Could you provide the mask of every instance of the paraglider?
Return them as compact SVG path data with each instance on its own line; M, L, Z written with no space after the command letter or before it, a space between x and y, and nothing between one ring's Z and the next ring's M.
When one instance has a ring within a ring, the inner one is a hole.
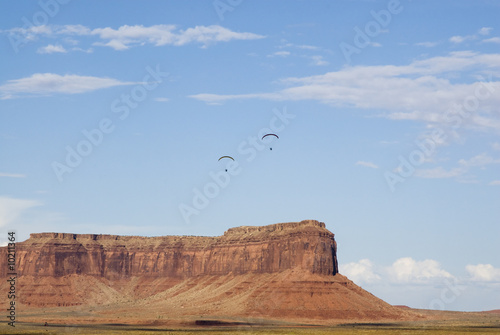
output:
M275 138L279 139L278 135L274 134L273 134L269 133L271 134L266 134L263 136L262 136L261 140L264 140L265 137L272 136L277 137ZM270 150L272 150L272 147L270 147Z
M230 159L234 161L234 160L235 159L230 156L222 156L217 160L220 161L220 160L225 158ZM227 169L225 169L225 172L227 172Z

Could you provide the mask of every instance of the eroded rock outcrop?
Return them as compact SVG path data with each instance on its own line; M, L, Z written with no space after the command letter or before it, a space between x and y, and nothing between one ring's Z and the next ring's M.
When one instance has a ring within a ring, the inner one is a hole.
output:
M222 237L171 236L156 237L55 233L33 233L28 240L16 244L17 300L22 310L29 309L31 316L25 316L25 322L73 323L107 323L120 322L157 324L163 320L191 320L207 316L219 318L252 318L252 322L269 318L307 321L312 320L359 320L406 319L415 317L412 313L393 307L362 289L338 272L334 234L327 230L324 223L309 220L293 223L283 223L259 227L243 226L227 230ZM0 275L7 276L7 247L0 249ZM0 290L7 291L8 281L0 282Z
M327 230L324 223L309 220L293 223L283 223L259 227L238 227L227 230L223 236L213 237L178 236L150 237L57 233L41 233L31 234L29 239L16 245L17 270L19 275L59 277L70 275L89 275L113 280L137 276L150 277L166 277L183 279L201 275L217 275L255 273L273 273L295 268L317 274L334 275L338 272L334 234ZM3 247L0 252L2 261L6 260L6 251ZM6 266L0 266L0 272L2 276L6 275Z

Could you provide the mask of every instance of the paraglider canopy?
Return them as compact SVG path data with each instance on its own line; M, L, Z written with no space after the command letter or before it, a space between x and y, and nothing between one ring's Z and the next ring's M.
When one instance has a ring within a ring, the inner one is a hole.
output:
M222 156L217 160L219 161L224 158L228 158L234 161L234 160L235 159L230 156Z
M278 135L274 134L265 134L261 139L263 140L265 137L270 136L274 136L278 139L279 139Z

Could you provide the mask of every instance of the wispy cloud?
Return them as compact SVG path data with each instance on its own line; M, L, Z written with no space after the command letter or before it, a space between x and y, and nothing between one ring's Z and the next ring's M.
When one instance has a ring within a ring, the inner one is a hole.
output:
M358 161L354 164L357 165L363 166L375 169L380 168L377 165L371 162L363 161Z
M312 61L311 64L311 65L318 66L322 66L329 65L329 62L324 60L323 56L319 55L314 55L310 57Z
M77 51L87 53L93 53L94 49L92 48L83 49L79 47L75 47L71 48L71 51Z
M478 32L478 34L483 35L485 36L490 34L490 32L494 29L491 27L482 27Z
M291 53L288 51L278 51L268 55L267 57L286 57L290 55Z
M495 159L485 153L483 153L473 157L468 160L462 159L458 161L458 166L452 168L448 170L440 166L430 169L418 169L415 174L417 177L424 178L449 178L460 177L466 174L471 168L475 167L479 167L481 168L487 165L500 163L500 159Z
M23 174L11 173L4 173L0 172L0 177L17 178L24 178L27 176Z
M296 45L294 46L300 49L307 50L320 50L321 48L316 46L308 45Z
M154 99L154 101L161 102L167 102L171 100L168 98L162 97L158 97Z
M64 47L58 44L56 45L49 44L49 45L37 49L37 53L43 54L62 53L66 53L67 51Z
M321 47L311 45L299 44L290 43L290 42L284 39L282 39L281 42L281 44L277 47L282 49L285 48L294 48L304 50L311 50L318 51L322 49Z
M380 116L395 120L414 120L429 123L450 124L446 111L463 103L466 98L473 97L479 86L486 81L484 74L500 70L500 54L484 54L467 51L450 53L449 55L417 60L407 65L363 66L347 67L341 70L313 76L284 78L279 82L289 87L272 93L233 94L231 95L204 93L191 95L191 97L209 103L220 103L233 99L265 99L281 101L314 100L337 107L349 107L372 110L374 109L387 111ZM478 110L470 118L462 120L465 126L469 125L482 129L500 129L500 95L492 92L500 92L500 81L491 80L480 90L486 98L481 100ZM461 81L452 76L458 72L467 73Z
M419 169L417 170L415 175L418 177L423 178L450 178L457 177L462 175L467 171L466 169L462 167L458 167L447 170L440 166L435 168L427 169Z
M262 93L250 94L228 95L221 95L217 94L201 93L202 94L189 95L188 97L198 100L200 100L208 104L221 104L226 101L230 100L239 99L254 99L277 100L283 100L279 93Z
M494 186L500 186L500 180L493 180L495 181L491 181L489 184L489 185Z
M110 78L74 75L61 75L50 73L36 73L29 77L19 79L11 80L0 86L0 99L14 98L23 95L49 95L58 93L65 94L74 94L87 92L116 86L136 84L133 82L123 82L116 79Z
M439 42L420 42L415 44L415 45L418 46L429 47L427 48L433 47L439 44L437 43Z
M104 43L98 42L94 45L102 45L110 47L116 50L125 50L132 46L147 44L152 44L156 46L170 45L179 46L185 45L191 43L199 43L206 47L211 44L218 42L226 42L232 40L248 40L264 38L264 36L256 34L244 32L245 33L234 32L226 28L217 25L207 26L198 26L184 30L177 30L176 25L157 25L146 27L141 25L129 26L125 25L116 29L108 28L99 28L92 30L92 35L97 35L103 40L108 40Z
M109 47L119 51L126 50L132 47L150 44L156 46L162 46L167 45L180 46L193 43L201 44L203 48L218 42L226 42L234 40L251 40L264 38L265 36L253 33L245 32L236 32L218 25L202 26L197 26L185 29L180 29L175 25L162 24L149 26L137 25L124 25L117 28L106 27L91 29L82 25L66 25L62 26L48 25L33 26L29 28L13 28L8 30L4 30L3 33L9 34L17 39L21 39L26 43L40 39L42 37L62 37L61 42L66 41L68 36L72 36L72 43L79 43L74 39L79 36L96 36L99 40L93 42L93 45ZM62 52L55 49L62 50L62 45L57 48L53 46L47 49L53 52Z
M474 35L470 35L464 36L457 35L449 38L449 41L453 43L458 44L462 43L468 40L472 40L478 38Z
M478 40L476 39L483 38L480 36L485 36L489 35L493 28L489 27L481 27L475 34L460 36L462 35L458 35L452 36L449 40L449 41L455 44L460 44L467 41ZM487 40L483 40L484 43Z
M489 43L493 43L500 44L500 37L491 37L493 38L485 39L481 42Z
M0 197L0 227L3 227L13 223L19 217L27 210L30 208L41 205L40 201L32 200L20 199L8 197Z

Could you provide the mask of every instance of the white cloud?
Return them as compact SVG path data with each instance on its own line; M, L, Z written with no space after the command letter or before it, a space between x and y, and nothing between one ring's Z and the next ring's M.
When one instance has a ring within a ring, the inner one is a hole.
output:
M90 35L91 33L91 29L85 26L81 25L66 25L64 26L54 26L54 33L60 35L68 35L83 36Z
M452 36L449 40L450 42L455 43L462 43L466 38L462 36L458 36L458 35L456 36Z
M11 36L16 40L23 40L24 42L28 42L37 40L39 36L50 36L54 35L54 31L53 31L52 27L45 25L41 25L35 26L33 25L28 28L22 28L18 27L7 30L1 31Z
M70 50L74 51L78 51L88 53L93 53L94 49L92 48L84 49L77 47L75 47Z
M468 35L464 36L456 35L457 36L453 36L448 40L451 42L457 44L459 44L469 40L473 40L477 39L477 36L475 35Z
M478 35L485 36L489 35L489 34L493 28L489 27L483 27L477 31L477 34L468 35L464 36L457 35L450 38L449 41L456 44L459 44L469 40L476 40L478 37Z
M311 65L318 66L324 66L329 64L329 62L325 61L321 55L313 55L315 56L311 56L312 61Z
M480 167L491 164L500 163L500 159L495 159L485 153L484 153L477 155L468 160L463 159L459 160L459 164L465 167L470 168L468 167L478 166Z
M438 45L438 43L436 42L422 42L414 44L417 46L430 47L428 48Z
M290 55L291 53L288 51L278 51L268 55L267 57L286 57Z
M305 50L319 50L323 49L317 46L309 45L299 45L292 43L291 43L284 39L282 39L281 42L282 44L277 47L282 49L285 48L295 48Z
M66 53L67 51L64 47L58 44L56 45L48 44L50 45L44 46L46 47L41 47L37 49L37 53L43 54L60 53Z
M435 260L429 259L421 261L417 261L410 257L398 258L392 265L384 267L375 265L368 259L363 259L358 262L353 262L346 264L340 266L340 273L346 276L358 284L374 284L378 282L400 284L419 284L432 284L444 279L455 278L453 275L441 268L440 264Z
M373 269L373 265L371 261L367 259L363 259L358 262L352 262L344 265L340 265L340 273L346 276L353 281L358 284L369 283L377 281L381 279L379 275L375 273Z
M489 34L493 28L489 27L483 27L477 32L481 35L489 35Z
M489 184L489 185L494 186L500 186L500 180L493 180L495 181L491 181Z
M418 283L427 282L435 279L452 278L453 276L449 273L441 268L440 264L437 261L429 259L422 261L416 261L409 257L401 258L395 261L387 270L387 272L391 281L401 283Z
M309 50L320 50L320 48L316 46L306 45L296 45L294 46L300 49Z
M467 265L466 270L472 278L469 278L473 281L488 282L500 282L500 268L495 268L490 264L478 264L476 265Z
M160 102L167 102L171 100L168 98L162 97L158 97L154 99L155 101Z
M481 42L490 43L495 43L500 44L500 37L491 37L493 38L485 39Z
M375 169L380 168L377 165L371 162L363 161L358 161L354 164L357 165L363 166Z
M28 77L9 81L5 84L0 86L0 96L10 98L12 98L19 94L42 95L47 95L56 93L71 94L82 93L122 85L136 84L132 82L124 82L114 79L88 76L70 75L61 75L50 73L38 73Z
M187 97L203 101L208 104L220 104L224 102L229 100L240 99L260 99L279 100L283 100L280 94L268 93L245 94L233 95L223 95L203 93L201 94L191 95Z
M33 200L20 199L7 197L0 197L0 227L2 227L15 223L16 219L21 216L24 212L30 208L41 205L41 203L37 201Z
M216 25L210 26L197 26L194 28L189 28L186 30L182 31L177 35L177 39L174 45L182 45L193 42L197 42L206 45L215 42L226 42L232 40L251 40L264 38L264 36L252 33L244 32L245 33L234 32L226 28Z
M410 257L398 258L391 266L380 266L367 259L340 265L340 273L344 275L373 294L392 304L401 304L410 306L414 308L459 310L478 310L493 309L498 307L500 276L500 269L488 264L467 265L466 270L468 275L461 277L457 277L442 268L438 261L430 259L418 261Z
M0 172L0 177L4 177L17 178L24 178L27 176L23 174L9 173L4 173Z
M424 178L451 178L460 176L464 174L467 170L463 168L453 168L449 170L444 169L443 167L439 166L439 167L428 169L418 169L415 174L417 177Z
M476 167L483 167L487 165L500 163L500 159L495 159L485 153L483 153L473 157L468 160L464 159L460 159L458 162L458 166L448 170L440 166L430 169L420 169L416 170L415 175L421 178L449 178L460 177L469 172L471 168ZM463 182L476 182L476 180L471 180L466 178L461 180Z

